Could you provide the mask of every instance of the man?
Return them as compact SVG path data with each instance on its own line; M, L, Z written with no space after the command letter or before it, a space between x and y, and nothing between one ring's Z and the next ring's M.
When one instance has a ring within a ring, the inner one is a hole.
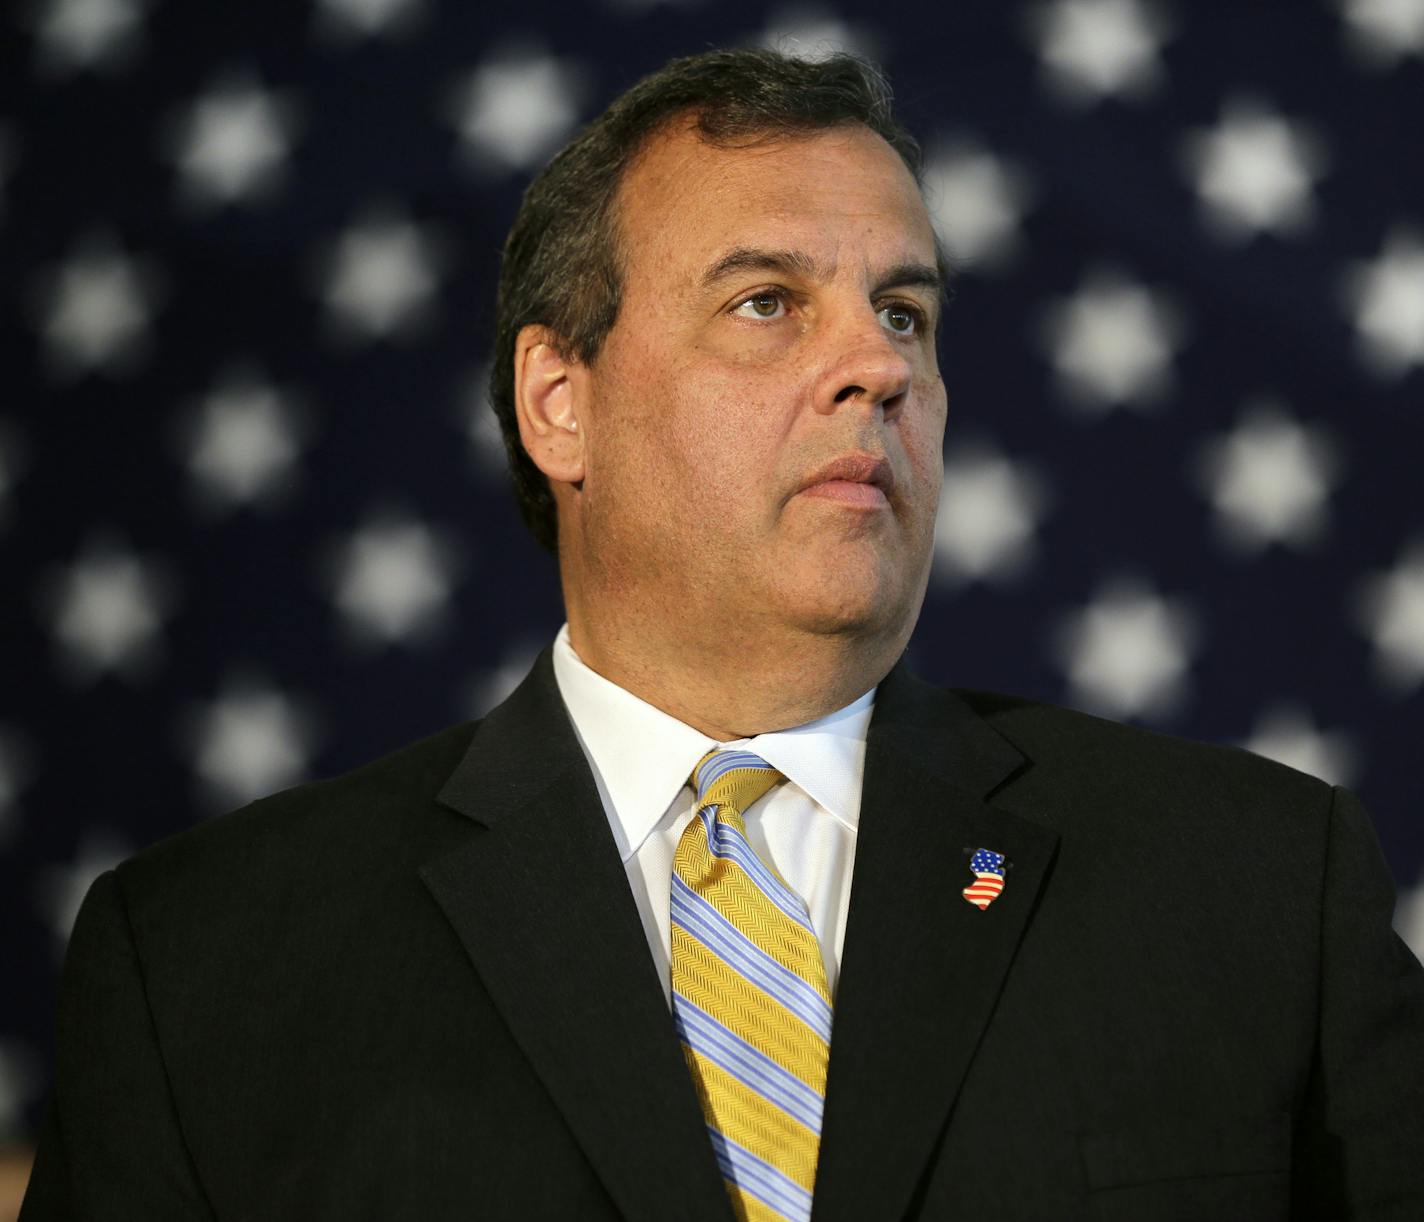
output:
M531 185L505 251L493 388L527 518L558 556L569 623L513 696L480 724L460 726L342 778L281 794L148 850L97 881L76 924L62 987L56 1091L23 1218L771 1219L1424 1218L1424 971L1389 929L1391 887L1366 817L1350 795L1245 753L1173 740L1029 702L929 688L898 665L927 586L946 400L933 346L944 273L915 177L916 146L892 121L883 82L853 59L807 64L762 52L719 52L673 63L620 99Z

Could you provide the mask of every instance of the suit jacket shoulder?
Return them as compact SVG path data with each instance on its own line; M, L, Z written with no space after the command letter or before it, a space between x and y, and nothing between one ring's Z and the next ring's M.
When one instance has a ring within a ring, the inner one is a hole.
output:
M201 912L246 911L258 916L275 905L289 924L297 924L295 907L346 892L372 871L396 872L422 861L438 848L440 821L431 819L439 791L467 749L479 723L461 723L339 776L300 785L274 794L158 842L118 866L118 880L132 919L141 924L170 918L188 924Z
M1294 823L1297 831L1307 824L1322 831L1332 801L1331 786L1319 779L1239 747L1208 743L1121 723L1055 705L990 692L958 690L953 693L993 730L1015 746L1031 764L1013 778L1014 798L1065 811L1128 807L1157 821L1237 818L1244 825L1281 817ZM1267 835L1281 829L1267 826Z

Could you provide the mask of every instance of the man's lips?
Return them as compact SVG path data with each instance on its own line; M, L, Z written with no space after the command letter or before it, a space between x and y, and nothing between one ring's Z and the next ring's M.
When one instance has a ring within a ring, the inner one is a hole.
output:
M805 480L798 491L802 494L835 501L851 507L876 508L886 506L894 485L893 474L887 459L866 454L851 454L838 457L818 469Z

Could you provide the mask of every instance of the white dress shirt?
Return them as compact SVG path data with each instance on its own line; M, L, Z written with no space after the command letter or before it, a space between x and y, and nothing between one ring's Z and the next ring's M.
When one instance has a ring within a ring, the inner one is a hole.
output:
M574 652L565 624L557 636L552 657L557 684L593 773L665 993L670 1002L670 900L673 859L682 831L695 815L695 795L688 780L695 765L709 749L719 746L749 749L788 777L744 813L750 843L805 902L821 948L832 998L837 985L854 860L866 741L875 689L830 716L793 728L721 744L647 703L590 669Z

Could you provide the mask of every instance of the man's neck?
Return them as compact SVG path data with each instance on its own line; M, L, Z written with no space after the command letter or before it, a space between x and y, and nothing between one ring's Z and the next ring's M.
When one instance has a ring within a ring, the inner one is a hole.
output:
M646 626L624 620L592 622L569 607L569 641L581 660L595 672L678 720L719 741L726 742L800 725L824 717L857 699L882 679L903 651L903 641L886 642L842 635L786 634L775 640L730 633L708 642L685 635L669 642L651 637Z

